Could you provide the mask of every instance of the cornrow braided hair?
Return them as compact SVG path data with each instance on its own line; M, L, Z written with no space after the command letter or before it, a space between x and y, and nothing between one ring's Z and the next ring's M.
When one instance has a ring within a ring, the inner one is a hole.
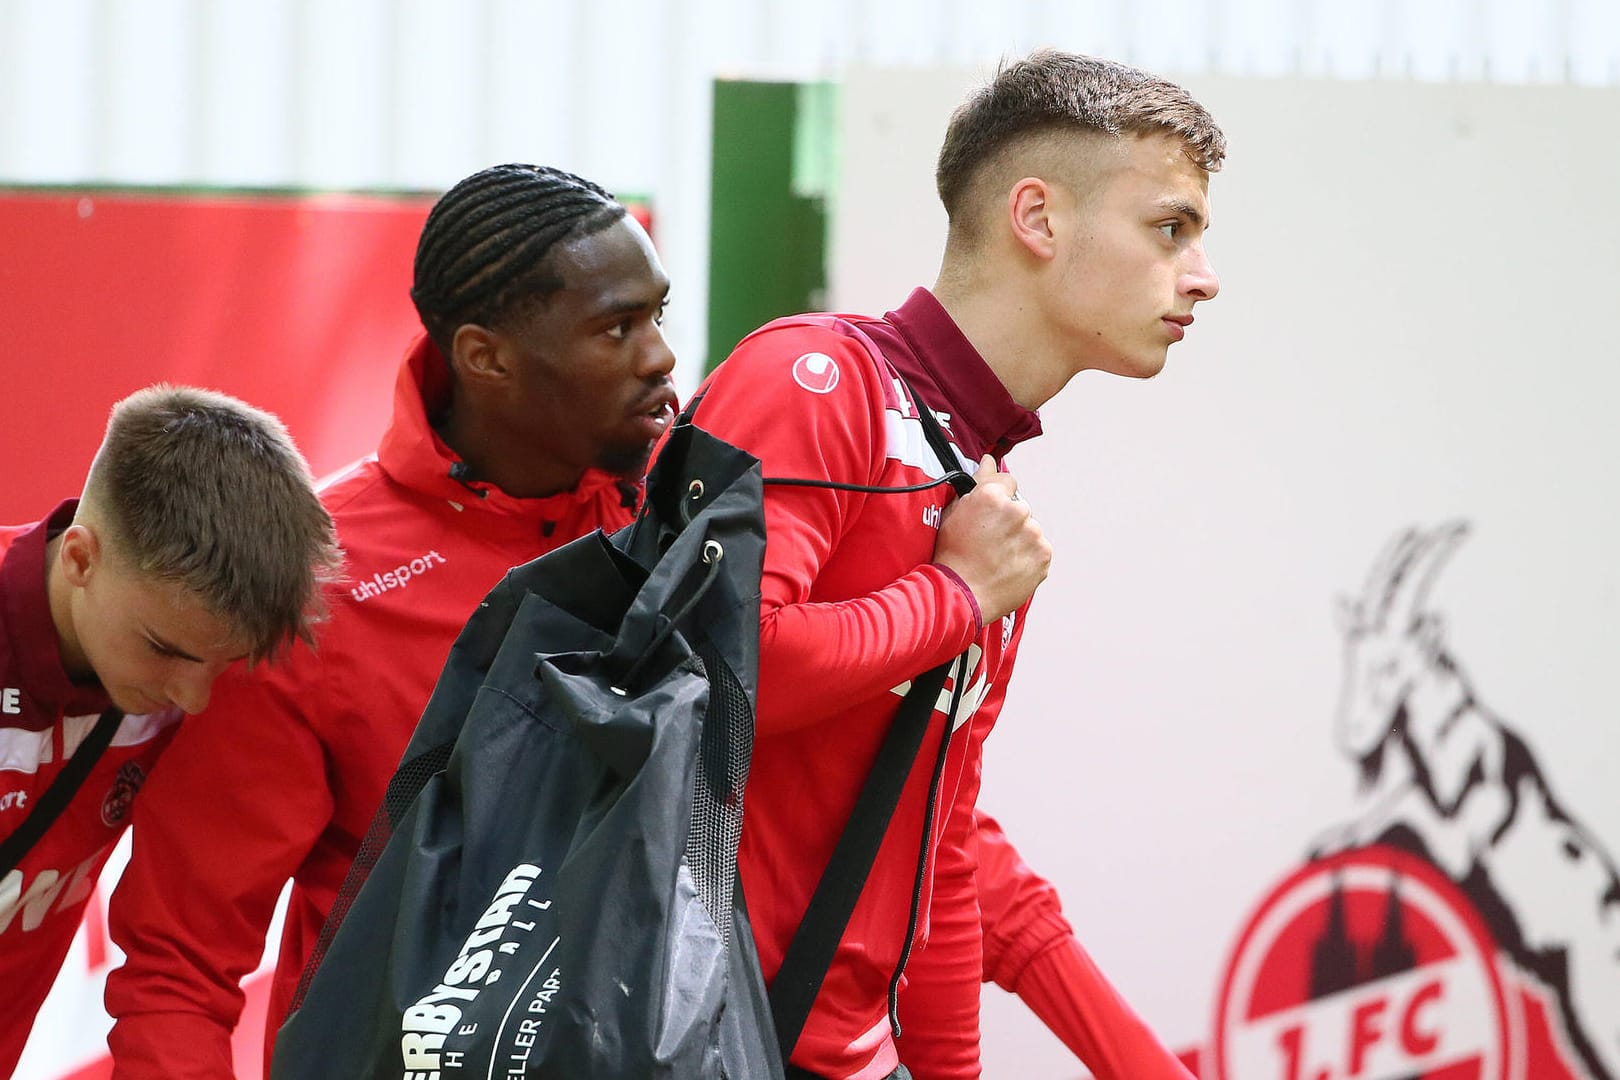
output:
M497 327L523 307L564 287L564 283L549 267L548 256L558 243L597 232L623 217L627 211L602 186L555 168L525 164L504 164L485 169L456 183L435 205L423 227L416 252L411 297L426 330L448 360L455 331L467 322Z

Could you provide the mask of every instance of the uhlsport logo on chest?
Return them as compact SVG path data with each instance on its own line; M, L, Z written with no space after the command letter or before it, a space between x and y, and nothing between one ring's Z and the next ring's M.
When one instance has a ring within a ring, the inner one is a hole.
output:
M447 558L435 550L431 550L387 570L373 572L369 577L359 579L350 589L351 597L357 602L362 602L392 590L408 587L413 580L448 562Z

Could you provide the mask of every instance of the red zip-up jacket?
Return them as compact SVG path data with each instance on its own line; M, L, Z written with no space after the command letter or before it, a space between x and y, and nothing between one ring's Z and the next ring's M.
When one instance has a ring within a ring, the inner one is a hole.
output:
M983 978L1018 996L1090 1070L1095 1080L1193 1080L1180 1058L1166 1048L1107 979L1075 935L1062 910L1056 889L1026 865L996 821L979 811L975 830L976 880L984 935ZM963 1031L951 1022L953 1004L963 982L976 982L973 972L928 970L932 958L926 951L907 971L915 977L901 1000L901 1012L907 1019L900 1054L917 1079L959 1075L969 1053Z
M638 492L603 473L588 472L574 491L537 499L516 499L488 485L467 486L450 475L457 459L428 426L429 410L448 393L447 368L437 349L423 337L410 349L398 377L393 417L376 453L325 481L321 492L346 554L348 580L332 597L330 622L319 628L317 651L297 650L285 662L247 675L219 679L208 711L187 721L139 803L131 861L112 899L109 929L129 959L108 978L106 1001L116 1022L109 1039L118 1080L232 1077L230 1036L242 1008L239 981L257 966L279 892L290 878L293 886L267 1018L267 1055L304 965L456 636L479 601L507 569L599 527L611 530L629 522Z
M5 1020L0 1023L0 1076L9 1076L20 1057L34 1019L68 951L94 885L117 839L128 825L131 806L159 755L168 744L181 713L171 710L152 715L123 717L110 743L69 804L14 869L0 879L0 985L6 988ZM72 684L61 662L58 636L50 613L46 587L46 543L71 523L77 503L69 500L38 524L0 528L0 771L0 839L14 833L111 704L99 686Z
M965 651L971 663L947 757L921 893L915 948L957 961L969 974L951 1019L971 1035L975 1076L981 938L972 853L982 742L994 722L1022 632L1023 610L983 627L972 595L954 573L931 561L948 486L907 494L867 494L818 488L767 486L757 737L746 797L740 868L765 976L773 979L910 678ZM899 374L936 411L970 472L980 454L998 455L1040 430L1036 415L1018 406L933 297L921 289L882 321L854 316L773 324L748 337L711 378L697 423L761 459L765 477L815 478L860 485L906 486L942 475ZM832 1079L876 1080L893 1070L898 1060L887 1013L887 988L903 952L934 753L947 722L948 684L860 898L793 1056L795 1065ZM883 356L875 358L849 324L871 336Z
M1001 710L1025 611L984 629L959 579L929 561L946 488L911 495L838 493L818 489L767 487L758 735L746 801L741 870L766 976L773 977L904 688L903 680L966 647L976 659L949 759L918 936L900 999L903 1059L919 1080L980 1076L978 1012L980 979L1017 993L1102 1080L1187 1080L1189 1074L1115 991L1072 933L1054 888L1026 865L992 818L974 812L983 740ZM698 423L762 458L765 474L897 487L941 475L898 374L939 413L968 468L985 452L1001 457L1040 430L1038 416L1018 406L930 293L921 288L881 320L844 315L869 341L824 317L775 323L745 340L711 380ZM897 1063L883 998L903 943L932 751L921 755L794 1058L795 1064L831 1078L885 1076ZM932 749L944 724L943 702L923 747Z

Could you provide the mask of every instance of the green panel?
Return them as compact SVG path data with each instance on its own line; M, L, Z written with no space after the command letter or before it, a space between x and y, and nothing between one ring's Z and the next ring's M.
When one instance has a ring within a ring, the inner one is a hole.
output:
M832 158L835 100L830 85L723 81L715 83L707 359L708 369L721 362L744 335L777 316L817 309L824 303L827 237L827 194L837 170Z

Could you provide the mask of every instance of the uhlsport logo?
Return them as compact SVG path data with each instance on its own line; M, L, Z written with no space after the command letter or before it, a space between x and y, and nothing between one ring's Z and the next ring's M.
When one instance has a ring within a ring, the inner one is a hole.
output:
M1489 708L1448 644L1427 596L1441 569L1467 535L1467 525L1455 521L1430 530L1405 529L1379 555L1361 597L1343 602L1344 671L1335 724L1336 748L1355 765L1361 783L1354 814L1310 843L1305 863L1268 894L1243 929L1221 982L1213 1035L1202 1073L1225 1080L1474 1080L1620 1080L1620 876L1599 841L1564 806L1528 742Z
M836 388L840 380L840 371L835 361L825 353L811 352L802 355L795 360L792 369L792 375L797 384L804 389L817 394L827 394Z
M421 555L397 566L391 570L374 572L369 579L361 579L349 590L355 602L362 602L394 589L405 588L416 578L448 562L447 558L435 550L429 550Z

